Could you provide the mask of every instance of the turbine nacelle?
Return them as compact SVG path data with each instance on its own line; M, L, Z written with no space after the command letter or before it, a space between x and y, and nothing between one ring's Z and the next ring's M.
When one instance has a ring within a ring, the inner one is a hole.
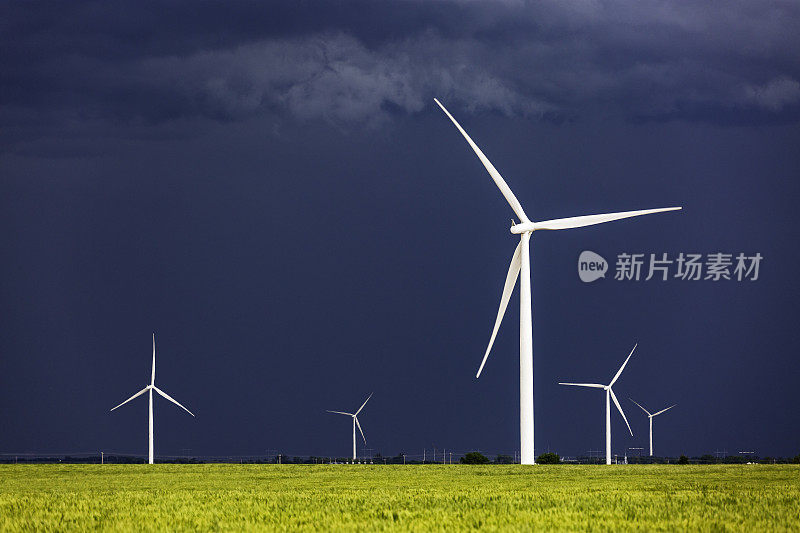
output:
M521 223L511 226L510 231L513 234L520 234L532 232L536 230L535 225L537 223L531 222Z

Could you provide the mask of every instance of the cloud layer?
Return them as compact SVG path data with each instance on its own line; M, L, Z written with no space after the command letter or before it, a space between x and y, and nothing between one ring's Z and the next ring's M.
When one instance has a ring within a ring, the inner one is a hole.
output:
M103 2L52 4L25 3L7 7L6 27L0 42L3 97L0 114L7 127L0 138L5 146L25 138L60 131L93 121L109 124L161 124L180 119L238 120L263 114L281 120L322 120L344 124L373 124L390 120L393 115L420 113L435 95L465 109L566 121L592 115L633 120L700 120L729 124L797 121L800 116L800 36L800 6L779 0L677 3L662 1L424 2L402 1L302 4L134 4Z

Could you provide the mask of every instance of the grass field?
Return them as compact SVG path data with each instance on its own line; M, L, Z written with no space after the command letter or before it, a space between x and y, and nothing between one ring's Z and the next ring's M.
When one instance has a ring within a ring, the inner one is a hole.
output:
M673 465L581 466L501 466L195 465L1 465L0 470L0 531L111 530L287 530L403 530L426 531L483 528L490 530L529 530L535 528L571 530L607 530L800 531L800 467L784 465L687 466Z

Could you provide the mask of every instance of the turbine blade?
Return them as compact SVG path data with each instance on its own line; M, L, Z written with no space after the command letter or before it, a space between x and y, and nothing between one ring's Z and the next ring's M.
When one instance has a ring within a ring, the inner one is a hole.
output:
M625 421L631 435L632 437L633 435L632 430L622 409L620 404L617 399L613 391L609 387L609 392L612 399L617 408Z
M661 208L613 213L590 215L565 218L543 221L534 223L534 230L558 230L583 227L626 218L656 213L683 209L681 207L671 207L667 208Z
M354 416L361 412L361 411L367 403L371 397L374 393L370 393L370 394L361 406L354 414L353 416Z
M638 345L638 342L633 348L629 355L624 362L611 381L608 386L611 387L617 380L621 374L630 358Z
M508 304L511 295L515 286L521 267L521 252L522 242L520 242L516 248L510 264L501 299L500 305L491 337L483 359L475 378L479 378L483 368L487 360L494 342Z
M655 416L665 412L666 411L676 406L678 404L673 404L673 405L667 408L657 412L652 415L653 416Z
M353 417L354 415L353 413L343 412L328 410L326 410L327 412L332 413L345 415Z
M629 398L632 402L638 406L649 416L654 416L648 411L641 405L637 402L631 398Z
M151 381L151 385L154 385L155 375L156 353L154 334L153 332L153 353L152 364Z
M143 389L132 396L120 404L110 410L111 411L112 411L131 401L132 400L146 392L150 387L148 386Z
M605 388L605 386L600 384L578 383L568 383L561 382L557 383L560 385L575 386L583 387L600 388Z
M478 157L513 210L521 220L521 222L530 222L521 205L500 174L480 149L456 120L435 97L434 100L449 118L461 133Z
M361 434L365 444L366 446L366 440L363 431L357 418L357 417L354 416L355 421L358 428Z
M194 417L195 415L185 407L173 398L163 391L158 388L154 386L153 385L153 389L162 396L168 400L172 402L186 411L191 415Z

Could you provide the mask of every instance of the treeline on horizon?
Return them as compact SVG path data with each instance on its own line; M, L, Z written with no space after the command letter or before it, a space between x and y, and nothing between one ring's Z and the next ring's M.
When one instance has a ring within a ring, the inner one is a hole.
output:
M212 464L216 463L237 464L344 464L353 462L350 458L336 457L275 455L270 457L220 456L176 457L157 458L157 463L168 464ZM706 454L698 457L688 457L684 455L677 457L627 457L627 464L746 464L750 463L767 464L800 464L800 454L793 457L749 456L735 455L722 457ZM0 458L0 464L101 464L143 464L147 462L146 457L125 455L106 455L101 459L100 455L81 456L41 454L37 455L4 456ZM378 454L369 459L360 459L355 463L362 464L420 465L425 464L486 464L507 465L516 463L513 456L500 454L491 459L478 452L470 452L451 459L453 463L438 461L412 459L401 453L391 457ZM584 456L564 459L553 453L539 455L536 463L545 464L604 464L604 458ZM623 458L617 456L618 463L622 464Z

